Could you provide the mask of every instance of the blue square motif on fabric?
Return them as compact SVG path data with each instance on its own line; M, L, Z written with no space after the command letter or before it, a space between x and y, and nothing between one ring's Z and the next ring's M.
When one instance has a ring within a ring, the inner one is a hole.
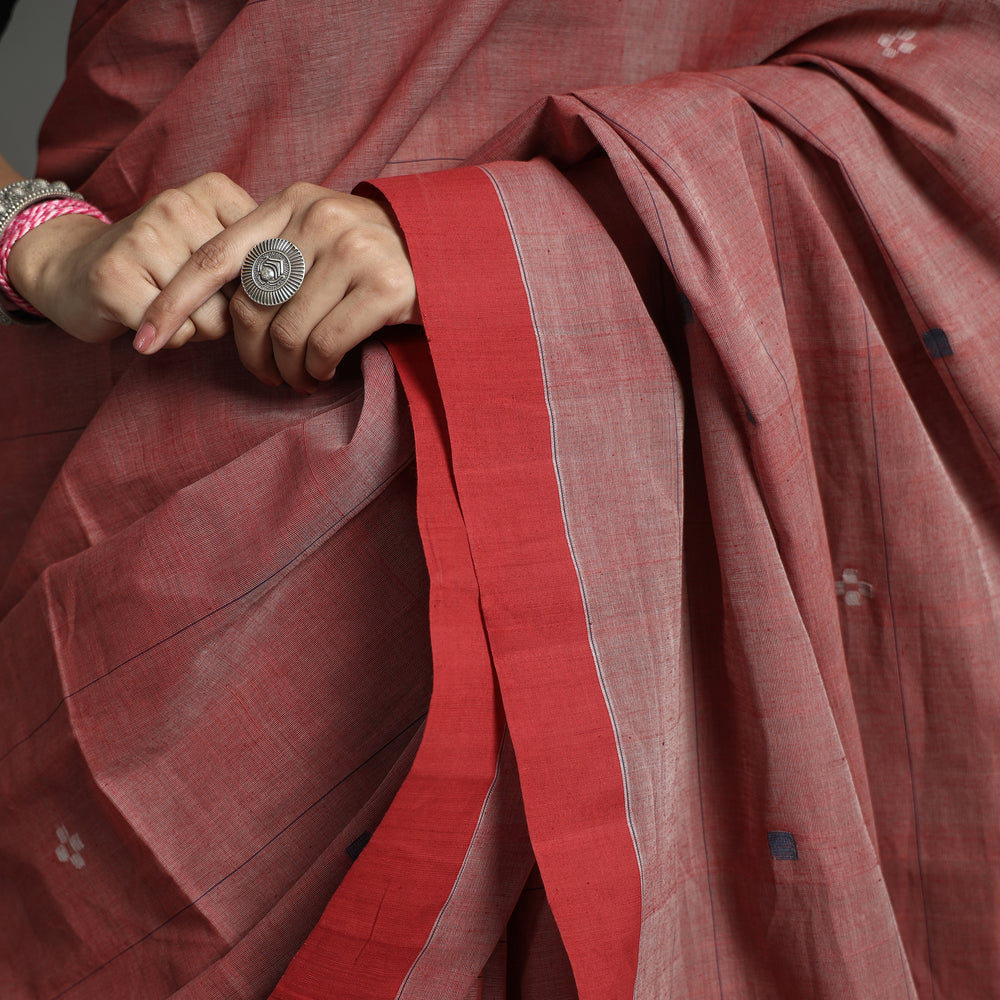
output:
M798 860L797 844L793 834L786 831L769 831L767 835L770 852L774 860Z
M932 358L942 358L951 356L953 353L949 340L945 332L940 328L931 328L923 336L923 340L926 348L929 354Z

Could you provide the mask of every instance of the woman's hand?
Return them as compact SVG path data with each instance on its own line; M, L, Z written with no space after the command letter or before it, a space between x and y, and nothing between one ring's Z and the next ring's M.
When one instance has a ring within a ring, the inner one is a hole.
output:
M71 215L52 218L16 241L8 261L8 273L14 287L33 306L67 332L81 340L94 343L109 341L127 329L137 329L147 308L197 248L257 207L253 197L224 175L211 172L177 189L164 191L131 216L111 226L87 216ZM192 338L211 339L222 337L231 329L227 296L219 289L178 321L180 344Z
M379 202L300 182L262 203L260 207L199 248L148 309L135 346L145 354L184 339L183 321L238 275L247 253L260 241L279 236L297 245L305 258L306 276L295 296L277 308L254 304L239 287L229 303L237 349L245 367L265 383L275 385L284 381L303 394L313 391L319 382L331 378L344 353L385 325L420 322L414 281L403 237L391 214Z

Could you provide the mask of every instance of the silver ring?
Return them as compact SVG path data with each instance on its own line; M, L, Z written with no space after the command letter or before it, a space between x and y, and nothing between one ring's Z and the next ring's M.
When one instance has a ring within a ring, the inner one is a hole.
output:
M284 238L272 238L260 242L251 249L243 264L240 277L243 290L252 301L260 305L273 307L288 301L299 289L303 282L306 268L304 258L298 247Z

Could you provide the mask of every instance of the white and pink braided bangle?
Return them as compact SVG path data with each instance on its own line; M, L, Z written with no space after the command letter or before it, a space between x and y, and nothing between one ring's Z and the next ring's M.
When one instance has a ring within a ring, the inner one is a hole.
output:
M32 204L20 211L11 221L0 236L0 292L17 308L31 315L37 316L42 315L36 310L12 288L7 272L8 258L15 242L21 237L43 223L59 216L71 214L83 214L96 218L105 223L110 223L109 218L97 208L77 198L56 198Z

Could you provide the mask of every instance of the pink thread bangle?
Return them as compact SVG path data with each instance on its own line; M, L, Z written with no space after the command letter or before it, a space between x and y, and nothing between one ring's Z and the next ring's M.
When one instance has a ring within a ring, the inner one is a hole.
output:
M30 231L43 223L59 216L71 214L83 214L96 218L105 223L110 223L110 219L97 208L82 200L70 198L58 198L35 203L27 207L17 214L4 230L0 239L0 292L17 308L32 315L37 316L42 315L17 293L11 285L7 271L9 255L16 241Z

